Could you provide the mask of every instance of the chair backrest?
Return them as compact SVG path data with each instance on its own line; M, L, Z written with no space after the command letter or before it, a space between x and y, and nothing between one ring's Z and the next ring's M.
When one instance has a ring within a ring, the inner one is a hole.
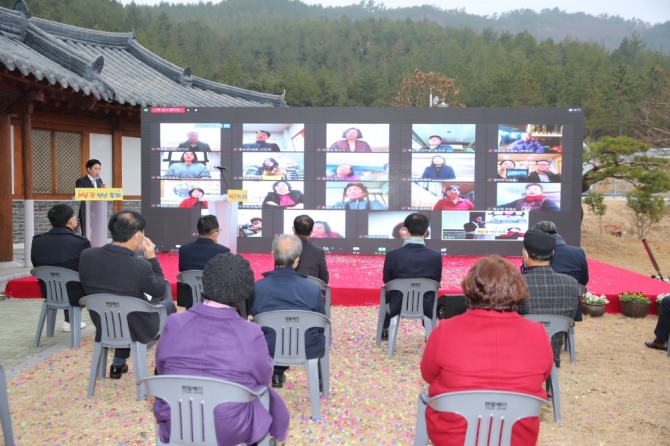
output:
M420 319L424 317L423 302L423 297L425 293L431 291L435 293L435 299L433 311L433 319L436 319L437 294L440 284L432 279L420 278L407 278L405 279L395 279L390 281L383 286L382 292L395 290L403 293L403 299L400 317L410 319Z
M194 305L202 302L202 284L203 270L188 270L181 272L177 275L177 280L186 284L190 286L192 294L193 300Z
M167 312L165 307L160 305L153 305L141 299L134 297L100 293L84 296L82 299L90 313L97 313L100 325L95 327L100 336L100 342L107 348L127 348L131 343L136 341L132 339L128 321L128 314L137 312L158 314L159 318L158 334L163 328L167 318ZM95 324L97 318L92 318Z
M465 391L440 394L429 399L428 405L436 411L456 413L464 417L467 421L465 445L481 445L496 446L511 445L512 426L520 419L530 417L538 417L542 406L548 403L544 399L527 394L503 391Z
M330 345L331 327L330 321L325 315L315 312L300 310L278 310L258 314L254 316L254 321L261 326L271 328L276 333L274 360L275 364L286 365L297 365L302 364L307 360L305 349L305 332L311 328L323 328L326 342L326 349Z
M311 276L307 276L308 280L313 283L320 287L324 301L326 316L330 319L331 301L332 297L331 296L331 287L327 284L318 278Z
M541 323L544 327L550 339L555 334L569 331L570 326L574 326L574 321L570 318L565 316L553 314L524 314L523 317Z
M247 403L260 399L266 409L269 409L269 396L267 387L262 387L257 391L253 391L241 385L228 381L212 378L189 376L165 375L148 377L137 382L145 387L148 395L160 398L168 403L170 407L170 445L217 445L214 412L215 407L223 403Z
M69 282L80 282L79 274L75 271L59 267L51 266L40 266L32 269L30 273L45 283L47 295L46 299L50 306L61 308L66 308L70 305L66 285Z

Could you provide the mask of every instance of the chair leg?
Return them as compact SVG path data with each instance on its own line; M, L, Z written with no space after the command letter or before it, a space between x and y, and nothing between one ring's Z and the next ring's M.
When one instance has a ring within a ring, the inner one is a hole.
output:
M433 329L435 328L435 319L428 318L428 317L424 315L423 317L423 321L425 332L425 341L427 342Z
M47 312L47 306L46 301L44 301L41 310L38 322L36 334L34 342L34 347L38 347L39 345L44 326L46 320Z
M428 438L426 421L425 414L427 406L428 396L425 392L419 394L418 402L417 417L415 431L414 446L424 446L428 445Z
M575 340L575 336L574 327L570 327L569 329L568 336L568 341L570 356L570 360L572 364L576 363L576 354L575 347L576 349Z
M3 433L5 446L14 446L14 440L9 403L7 392L6 376L3 368L0 364L0 421Z
M558 374L558 370L554 364L552 369L549 381L551 389L552 401L555 423L560 424L561 422L560 396L560 391Z
M308 376L308 384L310 396L312 412L312 420L321 420L320 407L320 400L318 380L318 359L308 359L305 365Z
M387 350L388 357L393 357L395 344L397 336L398 329L400 318L400 316L396 316L391 318L389 328L389 336Z
M47 337L53 337L55 332L55 325L57 313L57 310L53 308L47 307Z
M81 325L82 307L69 306L69 310L71 326L71 348L80 348L81 334Z
M376 337L376 345L379 346L381 345L383 325L387 312L387 306L384 302L383 306L380 302L380 307L379 311L378 322Z
M99 369L103 362L103 356L107 356L107 349L102 347L102 343L96 342L94 347L91 368L89 376L88 398L92 398L94 395L96 383L96 380L99 375ZM104 374L104 367L103 372Z
M135 378L136 382L147 377L147 344L144 344L137 342L131 344L131 355L133 359ZM147 395L144 388L141 384L137 384L137 399L142 400L146 399Z
M325 399L329 398L329 351L326 351L323 357L319 359L319 364L321 372L322 384L322 395Z

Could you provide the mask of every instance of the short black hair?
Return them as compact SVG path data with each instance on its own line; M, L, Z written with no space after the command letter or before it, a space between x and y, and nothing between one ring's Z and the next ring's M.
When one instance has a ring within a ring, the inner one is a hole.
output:
M427 232L429 226L429 222L428 218L424 215L419 213L412 213L406 217L404 221L404 225L410 235L415 237L422 236Z
M213 215L206 215L199 218L197 224L197 228L199 236L205 236L210 234L215 230L219 229L219 223L217 217Z
M61 204L57 204L50 208L47 215L48 218L52 227L64 227L68 222L74 215L74 211L72 207L67 204Z
M139 212L125 210L114 214L109 220L108 229L112 236L112 241L124 243L130 240L137 232L144 231L146 224L144 217Z
M298 216L294 219L293 226L295 230L296 235L306 236L310 235L313 229L314 225L314 220L309 216L304 214Z
M539 230L548 234L552 235L556 235L557 233L557 228L555 224L551 221L540 221L533 226L532 229Z
M97 165L101 165L101 163L99 160L95 159L91 159L87 161L86 165L86 169L89 169L93 167L97 164Z

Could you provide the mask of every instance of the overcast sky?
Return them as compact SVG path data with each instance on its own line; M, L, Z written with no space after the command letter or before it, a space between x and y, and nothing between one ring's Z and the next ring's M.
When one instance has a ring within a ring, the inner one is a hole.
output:
M636 18L654 24L670 21L670 0L563 0L559 2L552 0L403 0L375 0L375 3L383 4L388 8L392 8L428 4L432 4L442 9L464 9L469 13L486 16L518 9L531 9L539 12L543 9L552 9L556 7L566 12L582 12L597 16L603 14L629 19ZM300 0L305 4L320 4L324 6L342 6L360 3L359 1L351 0ZM163 1L170 3L198 3L198 0L135 0L136 4L151 5L156 5ZM124 4L129 4L132 0L119 0ZM210 0L214 3L218 3L218 0Z

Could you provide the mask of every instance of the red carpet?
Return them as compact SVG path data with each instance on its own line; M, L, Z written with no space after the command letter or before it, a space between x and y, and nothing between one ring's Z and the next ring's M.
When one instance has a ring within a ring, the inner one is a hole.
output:
M382 272L384 257L372 255L339 255L333 254L327 256L333 305L354 306L379 305L379 288L382 284ZM587 287L593 294L606 294L611 303L607 305L607 312L620 313L620 306L617 295L625 291L640 291L652 298L651 314L657 314L655 298L658 294L670 292L670 283L663 282L594 260L589 260L590 281ZM446 256L443 261L443 277L441 285L441 294L453 294L460 293L460 281L479 257L473 256ZM33 298L41 296L35 277L27 277L10 281L5 290L6 295L15 298ZM173 284L173 295L176 296L175 283L178 270L178 254L158 254L166 278ZM253 254L242 254L249 260L258 280L261 274L274 268L271 254ZM512 257L507 259L518 266L521 261L521 257Z

